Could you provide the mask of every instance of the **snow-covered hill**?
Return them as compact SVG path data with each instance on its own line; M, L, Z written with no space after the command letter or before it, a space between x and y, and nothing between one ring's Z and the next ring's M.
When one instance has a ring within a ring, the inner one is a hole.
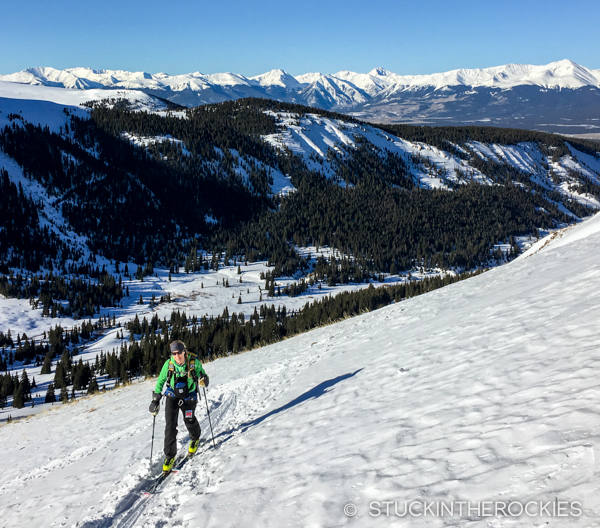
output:
M72 90L67 87L56 87L34 84L30 85L4 81L0 81L0 99L9 99L21 101L20 111L33 104L33 101L43 101L61 105L78 107L84 103L112 99L124 99L130 102L132 109L152 111L166 110L166 104L158 99L138 90L119 89L109 90L104 89Z
M566 59L545 65L512 64L482 69L461 69L426 75L400 75L378 67L365 74L345 71L332 74L308 73L294 77L280 68L252 78L233 73L203 74L199 72L180 75L155 74L117 70L95 70L83 67L60 70L47 67L29 68L20 72L0 76L0 81L82 90L99 89L113 89L142 90L186 106L192 106L246 97L264 97L352 113L374 122L419 122L435 124L478 124L485 120L494 125L576 133L600 131L600 105L597 100L600 87L599 73ZM558 95L558 106L552 97Z
M6 526L201 526L212 527L281 526L468 526L472 527L595 526L600 522L600 418L597 411L600 335L596 329L600 294L600 217L596 217L540 245L512 263L470 280L267 347L204 365L212 380L207 394L218 449L203 448L159 495L143 498L137 493L148 470L152 423L147 407L154 381L148 381L65 406L0 428L4 466L0 481L0 504ZM157 421L153 465L159 462L164 422L161 413ZM211 437L206 418L202 419L203 438ZM186 447L186 433L179 431L180 447Z
M450 185L461 184L473 181L483 184L492 184L491 180L471 163L449 152L424 143L404 140L375 127L311 114L302 115L282 112L272 114L278 119L279 132L265 137L266 141L278 148L285 148L303 157L310 168L321 172L336 180L336 166L329 155L330 150L344 154L356 148L358 142L366 140L382 153L389 152L400 156L408 168L416 184L424 188L446 188ZM528 175L532 180L548 189L552 189L592 208L600 209L600 202L588 194L579 194L569 181L573 174L578 173L587 179L600 184L600 160L571 148L570 155L556 161L540 150L540 145L533 143L520 143L516 145L484 144L479 142L469 142L465 146L483 160L506 164Z

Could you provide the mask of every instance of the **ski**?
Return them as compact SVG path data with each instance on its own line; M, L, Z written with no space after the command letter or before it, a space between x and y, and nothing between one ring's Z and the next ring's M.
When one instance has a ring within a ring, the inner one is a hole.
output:
M143 495L150 495L155 493L165 485L172 475L178 472L187 460L190 457L186 454L184 455L178 455L176 459L175 463L171 471L162 473L153 479L147 488L142 491Z
M149 495L159 493L166 485L172 475L180 471L189 459L193 458L199 451L193 454L187 453L184 455L178 455L171 471L165 472L153 479L149 486L143 491L143 495Z

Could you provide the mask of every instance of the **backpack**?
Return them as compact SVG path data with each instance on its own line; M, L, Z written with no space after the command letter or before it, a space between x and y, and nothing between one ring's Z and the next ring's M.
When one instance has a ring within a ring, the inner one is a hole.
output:
M197 360L197 355L189 352L187 352L186 365L186 376L176 376L175 384L172 388L176 397L183 399L187 398L189 394L189 389L187 379L191 377L196 385L196 390L198 387L198 377L195 368L195 364ZM175 373L175 366L171 358L169 361L169 368L167 376L167 387L171 389L171 382Z

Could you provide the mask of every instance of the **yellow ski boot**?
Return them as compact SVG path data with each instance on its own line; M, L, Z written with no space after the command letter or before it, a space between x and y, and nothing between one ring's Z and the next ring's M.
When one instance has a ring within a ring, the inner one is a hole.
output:
M171 458L165 458L165 460L163 464L163 472L167 473L171 471L173 468L175 461L175 457Z
M192 440L190 443L188 451L189 455L189 456L193 456L197 451L200 443L200 440L198 439L196 440Z

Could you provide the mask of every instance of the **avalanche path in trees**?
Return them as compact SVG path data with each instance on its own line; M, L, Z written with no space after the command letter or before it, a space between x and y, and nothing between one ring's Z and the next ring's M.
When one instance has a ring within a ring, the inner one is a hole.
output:
M446 140L443 148L421 141L408 140L386 131L364 123L340 120L309 113L302 115L289 112L267 112L277 118L279 132L263 137L267 142L277 148L284 148L304 158L308 167L324 174L335 181L339 179L339 163L361 144L365 143L377 150L383 159L388 153L399 156L417 186L428 189L447 188L472 181L490 186L493 182L489 174L495 171L486 162L508 165L515 171L526 175L546 189L554 189L582 204L596 209L600 208L600 201L579 187L577 178L581 176L597 184L600 180L600 160L570 146L570 155L553 159L549 152L544 153L535 142L514 140L514 144L485 143L478 141L466 141L463 147ZM466 147L484 164L479 166L465 159Z
M539 243L513 262L472 279L266 347L206 364L211 380L208 396L218 449L204 450L177 474L161 494L151 497L134 526L385 526L563 527L596 525L600 520L598 379L600 337L597 330L597 310L600 305L600 216ZM6 525L49 526L118 526L124 503L148 473L152 419L147 411L153 380L80 401L0 428L4 465L0 481L0 504ZM475 510L443 516L399 516L412 501L489 503L538 504L519 516ZM161 411L157 422L153 465L160 461L164 419ZM199 407L204 439L210 435L202 401ZM551 515L556 504L562 504L563 516ZM179 432L180 447L188 441L184 430ZM393 501L388 518L384 502ZM540 515L539 505L551 505Z

